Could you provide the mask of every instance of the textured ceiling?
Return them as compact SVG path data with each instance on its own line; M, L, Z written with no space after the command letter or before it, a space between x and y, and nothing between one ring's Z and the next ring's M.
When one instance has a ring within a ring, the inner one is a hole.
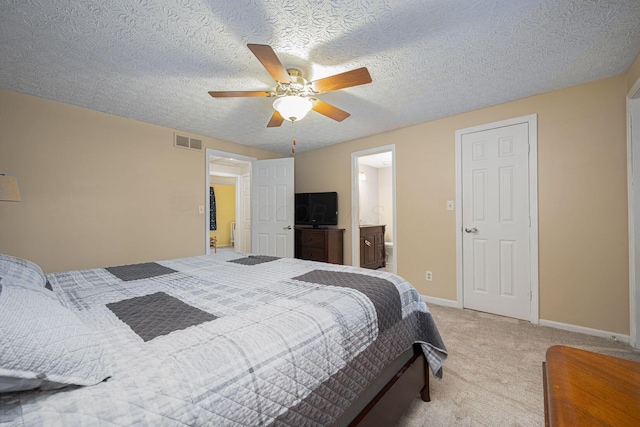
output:
M293 129L288 121L279 128L265 128L273 110L269 98L213 99L206 93L211 90L271 90L276 84L247 47L246 43L270 44L285 66L299 68L310 81L363 66L369 68L373 83L324 94L317 97L353 114L341 124L312 111L294 127L299 152L391 130L626 72L640 50L640 0L299 0L0 0L0 88L42 97L134 119L282 153L289 153Z

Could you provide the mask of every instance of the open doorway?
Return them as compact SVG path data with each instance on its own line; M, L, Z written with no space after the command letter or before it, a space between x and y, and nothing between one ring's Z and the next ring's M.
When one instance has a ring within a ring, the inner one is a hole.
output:
M390 145L368 150L352 153L352 231L352 265L360 267L382 270L397 274L396 208L395 197L395 145Z
M206 209L206 253L210 254L212 250L219 250L230 249L238 252L251 253L251 163L254 159L230 153L207 149L207 192L206 200L208 209Z

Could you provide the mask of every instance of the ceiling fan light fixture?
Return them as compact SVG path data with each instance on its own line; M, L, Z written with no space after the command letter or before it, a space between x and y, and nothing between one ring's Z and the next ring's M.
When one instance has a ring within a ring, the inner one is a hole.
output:
M273 104L273 108L280 113L283 118L289 121L298 121L305 117L312 107L311 101L309 99L299 96L284 96L275 100Z

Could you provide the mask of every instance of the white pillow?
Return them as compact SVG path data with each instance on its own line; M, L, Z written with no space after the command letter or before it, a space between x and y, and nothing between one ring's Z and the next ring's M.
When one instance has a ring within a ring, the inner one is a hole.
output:
M9 392L33 389L55 389L70 385L80 385L84 386L97 384L111 375L110 360L105 349L97 342L96 333L83 324L75 314L61 305L56 298L55 294L36 284L12 280L5 277L0 280L0 392Z
M43 287L46 285L46 278L41 268L36 264L30 261L5 254L0 254L0 277L7 277L19 281L38 284Z

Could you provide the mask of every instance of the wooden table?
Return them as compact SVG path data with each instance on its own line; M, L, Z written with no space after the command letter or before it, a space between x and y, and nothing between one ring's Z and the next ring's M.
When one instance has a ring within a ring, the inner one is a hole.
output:
M563 346L552 346L547 350L546 361L543 365L543 374L545 405L545 425L550 426L640 426L640 363Z

